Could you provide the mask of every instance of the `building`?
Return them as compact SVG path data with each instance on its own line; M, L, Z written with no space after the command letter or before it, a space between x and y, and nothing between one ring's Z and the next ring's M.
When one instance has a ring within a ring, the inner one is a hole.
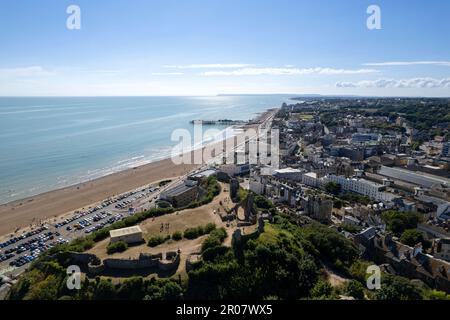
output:
M384 185L373 182L368 180L356 178L347 178L343 176L327 175L324 180L328 182L334 182L341 185L343 191L347 191L357 193L368 197L374 200L379 201L391 202L396 196L390 193L384 191L387 189Z
M340 147L338 150L338 156L348 158L353 161L360 161L364 160L365 152L364 148L358 147L348 146L346 147Z
M408 170L400 168L381 166L378 172L378 174L394 179L399 180L417 185L423 187L427 188L431 188L437 185L445 185L450 186L450 179L445 178L428 174L422 172L418 173Z
M450 202L447 201L439 198L419 193L415 198L420 201L424 203L429 203L433 204L436 208L436 216L437 218L442 220L446 220L450 219Z
M356 226L360 225L360 220L352 216L348 215L344 215L342 222L344 224L349 225Z
M178 208L186 206L193 202L197 200L199 192L199 189L197 181L191 180L186 180L172 188L161 193L160 199L170 202L172 206Z
M352 135L352 143L363 143L370 142L374 141L377 142L381 141L382 137L380 134L372 133L356 133Z
M290 168L285 168L283 169L278 169L274 171L274 176L281 179L288 180L297 181L301 181L302 179L302 170Z
M447 142L443 144L442 151L442 156L446 157L450 157L450 142Z
M450 261L450 238L446 238L444 239L439 239L436 244L436 250L434 255L436 258L448 261Z
M142 242L143 240L143 236L141 228L138 226L132 226L134 227L130 227L121 229L111 230L110 233L110 242L113 243L120 241L123 241L129 244Z
M323 199L320 197L312 196L307 197L303 197L300 202L305 214L318 221L327 223L331 220L331 216L333 205L333 201L328 199Z
M254 176L256 177L251 177L249 181L249 190L259 195L263 195L265 192L265 183L263 183L262 178L259 176Z
M230 177L239 176L247 174L250 172L250 164L225 164L221 166L220 167L220 171L227 173Z
M423 253L420 245L413 248L400 243L394 240L392 236L388 235L379 235L371 236L369 240L363 236L359 236L355 237L355 242L363 253L361 257L373 261L378 265L385 264L389 264L391 273L412 279L419 279L431 287L443 291L450 292L450 263L427 254Z
M318 177L317 173L313 172L311 172L304 174L302 177L302 182L303 184L311 187L318 188L320 185L320 180Z
M272 188L274 188L273 192L275 193L274 197L274 201L278 203L281 202L289 205L290 206L295 206L296 202L296 188L287 184L282 183L278 183Z
M215 169L205 169L207 170L200 171L193 174L189 176L190 181L191 180L194 180L200 182L212 176L216 176L217 174L217 170Z

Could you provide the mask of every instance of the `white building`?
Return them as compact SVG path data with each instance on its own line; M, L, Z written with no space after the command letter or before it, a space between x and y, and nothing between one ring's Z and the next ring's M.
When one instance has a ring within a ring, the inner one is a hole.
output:
M321 181L318 177L317 173L313 172L308 172L310 173L303 174L302 177L302 183L308 186L316 188L320 187L321 183Z
M396 196L392 194L385 191L386 187L380 184L370 181L363 179L351 178L347 178L343 176L329 175L323 179L327 182L334 182L341 185L343 191L348 191L360 194L368 197L374 200L379 201L388 202L393 200Z
M143 236L141 228L138 226L132 226L134 227L130 227L121 229L111 230L110 232L111 241L109 242L114 243L119 241L123 241L129 244L134 243L138 243L143 241Z

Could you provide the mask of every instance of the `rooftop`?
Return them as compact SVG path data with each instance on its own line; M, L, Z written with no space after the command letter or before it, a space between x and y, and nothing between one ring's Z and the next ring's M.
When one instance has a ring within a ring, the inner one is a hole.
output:
M142 231L140 227L138 226L133 226L131 227L113 230L110 231L110 237L117 237L129 235L138 233L142 233Z
M281 173L279 174L288 173L300 173L303 171L299 169L289 168L289 167L287 168L279 169L275 170L275 173Z
M304 175L312 178L315 178L316 180L317 176L317 173L315 172L310 172L308 173L307 173Z
M212 176L216 174L218 172L214 169L208 169L198 172L197 172L190 176L192 177L195 178L203 178Z
M187 180L177 185L170 189L163 192L162 195L164 195L166 197L176 196L182 194L187 191L191 189L196 187L196 183L192 183L195 182L191 180Z

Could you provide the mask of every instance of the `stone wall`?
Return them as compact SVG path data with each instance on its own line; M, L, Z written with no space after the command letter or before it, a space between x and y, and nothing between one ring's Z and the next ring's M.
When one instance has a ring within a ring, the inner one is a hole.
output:
M71 252L70 251L69 256L73 263L78 264L87 265L92 262L95 262L97 265L100 260L96 255L87 253L83 253Z
M88 272L96 275L101 273L107 269L136 270L150 268L157 268L164 271L177 269L180 262L180 252L167 252L164 257L163 253L155 254L149 254L141 253L138 258L134 259L112 258L104 259L102 262L96 255L84 253L70 253L70 256L74 263L79 263L87 266Z

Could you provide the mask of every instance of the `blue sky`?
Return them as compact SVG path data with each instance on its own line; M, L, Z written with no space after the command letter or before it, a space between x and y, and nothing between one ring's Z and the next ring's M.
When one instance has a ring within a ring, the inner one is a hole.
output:
M43 95L211 95L223 93L310 93L329 94L450 96L450 2L446 0L425 1L421 0L317 0L313 1L293 0L116 0L112 1L102 0L0 0L0 96ZM381 10L382 30L369 30L366 26L367 6L377 4ZM81 8L81 30L66 29L67 7L74 4Z

